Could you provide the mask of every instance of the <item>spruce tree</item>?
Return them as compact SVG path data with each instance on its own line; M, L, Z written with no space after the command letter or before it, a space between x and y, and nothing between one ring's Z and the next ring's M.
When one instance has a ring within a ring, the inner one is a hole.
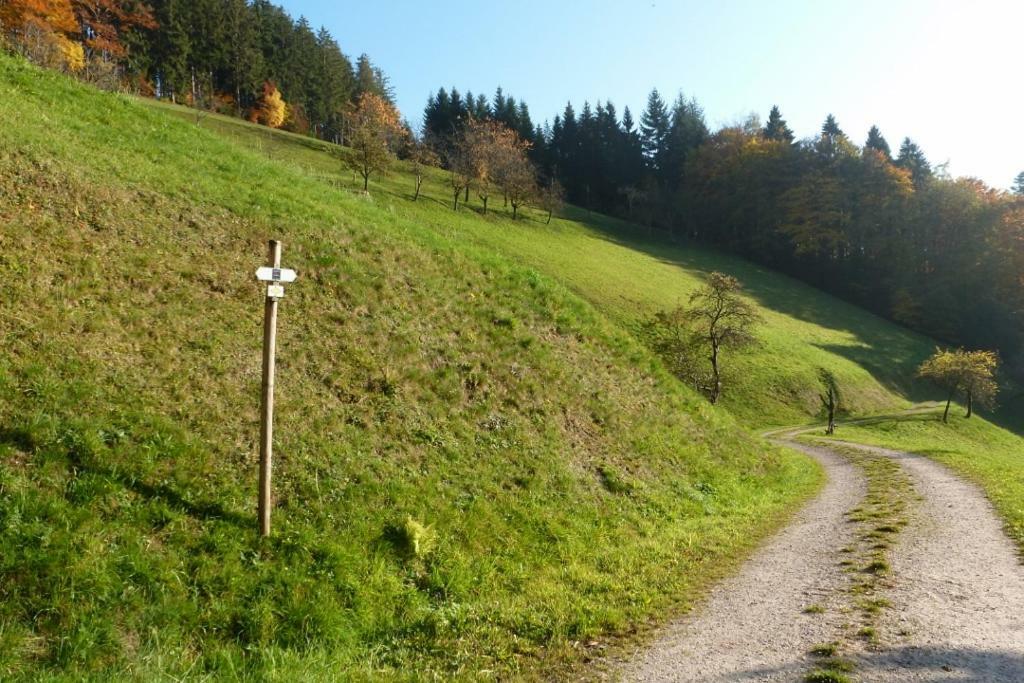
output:
M919 146L908 137L902 142L895 165L909 171L915 186L919 186L933 176L930 164Z
M1012 188L1012 192L1018 196L1024 197L1024 171L1023 171L1017 175L1014 181Z
M665 141L669 131L670 123L667 107L656 87L649 95L646 108L640 119L640 133L642 149L645 158L651 168L658 168L659 157L663 154L665 147Z
M883 154L887 159L891 159L891 150L887 142L877 126L873 125L869 130L867 139L864 145L864 149L869 149L877 151Z
M764 130L764 137L770 140L792 143L795 138L794 134L786 122L782 117L778 106L773 106L770 111L767 123Z
M673 190L677 188L682 178L686 162L691 152L701 145L709 135L702 109L695 99L688 100L680 93L674 103L671 112L671 121L668 134L665 139L664 146L659 165L663 183Z

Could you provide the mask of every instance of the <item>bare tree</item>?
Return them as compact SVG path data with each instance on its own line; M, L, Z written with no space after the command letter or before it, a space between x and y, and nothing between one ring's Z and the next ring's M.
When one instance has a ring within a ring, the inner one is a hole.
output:
M827 415L827 420L826 435L830 435L834 434L836 428L835 417L840 405L841 397L838 382L834 374L830 371L820 367L818 372L820 381L822 386L822 391L820 397L823 407Z
M454 211L458 211L459 197L465 191L467 193L473 178L473 169L469 153L464 138L460 137L448 143L445 153L445 161L449 171L449 180L453 195L453 203L452 207Z
M407 151L408 156L414 177L414 192L413 201L417 201L426 175L427 169L437 167L440 162L438 155L429 147L420 140L413 140Z
M752 305L740 296L741 285L735 278L718 272L709 275L705 284L690 297L690 306L657 313L645 326L644 332L650 347L664 360L671 371L682 380L692 384L706 394L711 403L718 403L723 387L721 360L722 349L752 345L756 341L751 328L761 320Z
M541 208L547 212L546 224L550 224L553 213L561 209L564 203L565 192L558 180L552 178L540 188L539 199Z
M722 393L721 366L721 351L726 348L740 348L754 343L756 339L752 332L752 327L761 320L751 304L740 295L742 287L737 278L718 272L712 272L708 277L705 284L691 296L688 312L694 326L696 337L709 353L708 358L711 368L711 380L706 390L711 403L716 404Z

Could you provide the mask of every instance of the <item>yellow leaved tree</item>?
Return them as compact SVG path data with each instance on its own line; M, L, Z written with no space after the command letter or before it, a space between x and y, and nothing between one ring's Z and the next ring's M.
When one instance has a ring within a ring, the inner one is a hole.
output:
M348 142L354 153L348 156L348 165L362 176L364 192L368 190L368 180L372 174L383 172L390 164L394 156L394 151L405 137L407 133L400 123L398 112L388 101L370 91L362 94L356 105L347 115L347 124L349 129Z

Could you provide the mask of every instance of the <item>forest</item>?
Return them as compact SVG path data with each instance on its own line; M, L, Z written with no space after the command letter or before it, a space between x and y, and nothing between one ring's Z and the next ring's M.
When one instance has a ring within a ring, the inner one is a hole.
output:
M353 63L326 29L314 30L305 18L293 19L283 8L263 0L5 0L0 3L0 36L14 48L36 63L65 70L106 89L129 91L211 111L239 116L296 132L342 143L344 114L367 91L390 101L392 96L388 77L363 53ZM280 108L280 116L267 116L267 109Z
M1000 349L1009 369L1019 375L1024 369L1024 191L1024 172L1017 176L1010 192L999 191L974 178L952 178L943 166L932 166L921 148L907 137L894 149L877 127L871 127L862 146L855 143L830 113L815 137L799 141L775 105L764 122L755 116L712 132L696 99L679 96L670 105L653 89L638 122L627 106L620 117L612 102L585 103L578 114L570 102L551 125L534 126L527 104L506 96L500 88L492 100L441 88L428 102L424 114L424 138L441 150L473 118L495 118L515 130L532 144L531 154L543 178L555 179L565 188L569 202L638 222L672 239L710 245L786 273L925 334L954 345Z
M419 132L396 111L389 79L364 53L353 63L329 33L265 0L6 0L0 4L0 31L4 41L36 62L68 71L94 83L223 113L360 148L364 185L396 155L420 165L440 165L451 172L453 208L478 197L484 210L493 187L516 205L528 201L552 210L563 193L571 203L643 224L662 237L716 247L788 274L951 345L1000 350L1006 368L1021 377L1024 368L1024 171L1006 193L974 178L952 178L943 165L933 165L912 138L892 146L876 126L859 145L829 113L816 136L798 140L776 105L763 122L758 116L712 131L696 98L680 95L668 103L655 88L637 120L627 106L620 116L613 102L584 103L578 113L571 103L548 124L534 123L527 103L497 90L493 97L441 88L428 100Z

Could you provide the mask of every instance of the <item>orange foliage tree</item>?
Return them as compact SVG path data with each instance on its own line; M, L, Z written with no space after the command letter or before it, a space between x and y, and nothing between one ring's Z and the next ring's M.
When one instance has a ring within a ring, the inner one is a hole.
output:
M272 128L280 128L284 123L287 117L288 108L275 84L269 81L264 83L262 95L259 102L250 115L250 120Z
M474 185L483 205L483 211L486 215L490 195L495 186L503 191L508 200L511 181L515 181L518 190L524 175L522 171L529 144L521 140L515 131L499 121L470 119L465 128L463 141L472 173Z
M0 27L5 32L14 33L23 31L31 25L55 33L71 34L77 32L78 27L70 0L4 0L0 5Z
M53 68L64 68L70 71L77 71L84 67L84 51L82 45L69 38L80 30L70 0L5 0L0 3L0 34L8 34L31 61Z
M124 41L125 34L134 30L152 30L158 27L150 6L138 0L71 0L75 15L83 30L84 45L91 54L115 60L123 59L127 54L127 48Z
M351 167L360 174L364 181L363 191L368 190L368 180L371 175L385 170L394 156L393 151L406 135L405 129L401 126L397 110L388 102L374 93L366 92L361 95L357 105L348 115L348 124L350 128L349 143L354 152L348 159Z

